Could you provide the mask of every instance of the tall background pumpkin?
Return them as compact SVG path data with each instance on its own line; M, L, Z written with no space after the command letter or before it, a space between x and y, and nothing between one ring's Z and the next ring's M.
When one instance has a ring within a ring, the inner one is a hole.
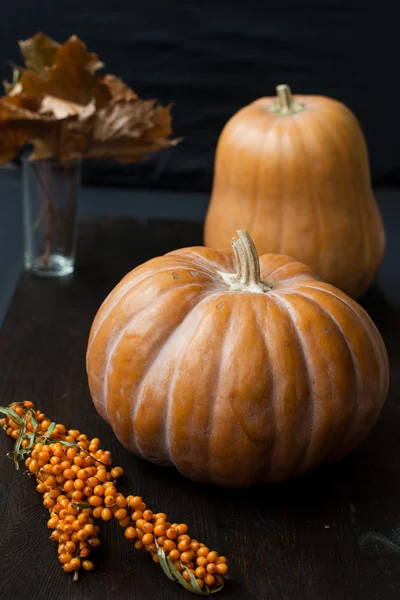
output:
M353 113L340 102L321 96L292 96L287 85L277 87L278 97L262 98L243 108L228 121L220 137L217 148L212 196L205 224L205 245L216 248L229 247L231 232L241 227L247 229L253 238L259 254L278 253L290 255L307 264L326 281L338 287L354 298L359 297L373 282L384 253L385 239L382 220L371 187L367 149L362 131Z
M234 240L235 260L232 254L201 247L179 250L149 261L128 274L107 297L97 314L92 327L87 352L87 368L90 390L95 406L126 448L157 464L175 466L187 477L227 486L248 486L257 482L282 480L308 470L323 461L336 460L352 450L364 439L377 419L386 396L388 381L388 363L383 341L365 311L342 292L316 278L309 268L286 256L266 255L259 260L254 245L245 231L239 231L239 238Z

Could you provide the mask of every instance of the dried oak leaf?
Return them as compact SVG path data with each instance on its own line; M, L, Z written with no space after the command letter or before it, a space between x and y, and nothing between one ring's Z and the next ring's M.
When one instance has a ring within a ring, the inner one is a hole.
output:
M0 99L0 163L4 163L12 159L15 155L17 151L33 138L43 136L48 128L48 123L42 119L33 117L31 111L32 103L30 99L12 97Z
M103 107L110 101L110 93L108 88L93 74L101 65L96 55L87 52L85 44L77 36L73 36L58 48L53 64L46 70L46 79L42 78L38 73L31 70L24 71L20 79L20 83L25 94L30 96L47 95L77 104L85 106L95 99L97 107Z
M125 84L119 79L113 76L107 75L101 79L109 87L112 97L108 105L95 115L92 141L88 148L88 156L92 157L113 159L122 162L134 162L144 158L152 152L176 145L181 140L175 139L167 139L172 132L171 123L170 106L165 107L157 106L155 100L142 100Z
M111 97L110 103L111 101L113 103L118 101L123 100L129 101L138 99L137 94L124 82L118 77L112 74L108 74L98 77L98 80L107 87L110 93Z
M26 68L31 70L40 75L43 79L47 79L49 68L54 64L56 57L61 45L56 41L40 32L39 32L32 37L26 40L21 40L18 42L25 64Z

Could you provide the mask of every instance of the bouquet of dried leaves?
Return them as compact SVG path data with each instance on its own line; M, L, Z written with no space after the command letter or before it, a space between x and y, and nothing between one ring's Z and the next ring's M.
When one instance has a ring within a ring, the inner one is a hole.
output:
M176 145L180 140L169 138L172 132L170 106L164 107L157 104L155 100L143 100L119 78L114 75L97 75L96 73L103 65L96 55L87 51L85 45L77 36L73 36L61 45L40 32L33 37L19 43L25 67L14 67L12 83L4 82L6 94L0 98L0 163L8 162L28 142L33 145L32 160L52 158L59 162L80 158L96 158L109 159L127 163L139 161L151 153Z

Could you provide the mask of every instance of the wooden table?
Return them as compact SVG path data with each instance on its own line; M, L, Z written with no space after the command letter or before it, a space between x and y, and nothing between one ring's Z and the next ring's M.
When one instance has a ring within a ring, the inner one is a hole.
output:
M372 290L362 301L383 334L391 361L391 388L388 401L378 424L369 438L353 455L337 464L323 467L294 481L280 485L260 486L250 491L229 491L193 483L172 470L156 467L130 455L118 444L111 431L97 415L89 395L85 371L85 351L90 325L97 309L104 297L127 271L145 260L174 248L201 243L201 225L188 223L97 219L83 223L80 230L78 266L76 273L66 280L50 281L23 274L0 335L0 395L2 404L30 398L54 420L100 438L126 472L124 491L142 495L150 507L167 512L174 519L188 522L193 535L230 557L231 579L218 597L242 600L340 600L399 599L400 592L400 314L378 289ZM135 551L115 522L102 524L102 548L95 554L96 573L83 575L77 584L63 572L57 560L57 546L48 539L47 514L31 480L13 468L12 462L4 455L11 450L11 440L0 434L0 598L11 600L79 600L164 600L189 598L188 593L168 580L146 553Z

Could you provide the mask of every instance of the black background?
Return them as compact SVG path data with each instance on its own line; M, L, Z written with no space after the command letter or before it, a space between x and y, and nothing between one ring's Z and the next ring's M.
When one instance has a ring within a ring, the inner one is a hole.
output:
M342 100L356 113L366 134L371 157L372 175L375 182L399 180L400 148L398 137L400 130L400 97L398 23L390 2L369 3L341 0L320 2L287 0L283 2L210 0L148 0L144 2L123 0L77 0L41 1L16 0L2 6L2 34L0 38L0 57L3 75L9 74L6 60L21 61L16 40L29 37L39 30L62 42L75 32L106 64L106 70L121 76L143 97L154 97L164 103L175 102L173 113L176 134L185 138L184 143L139 166L85 163L84 183L93 183L209 190L211 185L215 145L224 123L241 107L262 95L273 95L276 84L287 82L294 92L324 94Z

